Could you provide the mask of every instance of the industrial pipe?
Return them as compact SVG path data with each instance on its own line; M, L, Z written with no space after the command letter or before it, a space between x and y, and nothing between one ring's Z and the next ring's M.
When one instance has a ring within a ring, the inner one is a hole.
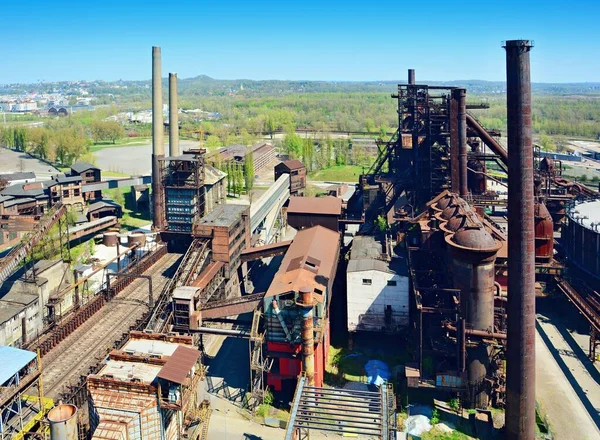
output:
M473 130L474 130L481 139L495 154L499 156L504 165L508 165L508 155L505 149L480 125L471 115L467 113L466 118L467 125Z
M303 309L303 321L301 333L302 347L302 368L307 380L307 386L315 386L314 377L315 374L314 369L314 322L313 318L314 300L311 287L302 287L299 293L301 302L299 304Z
M467 135L466 112L466 89L460 88L455 90L455 95L457 102L458 111L457 116L458 121L457 125L458 129L458 143L459 151L458 155L459 161L459 193L461 197L466 197L468 194L467 171Z
M500 333L490 332L482 330L468 329L464 328L464 334L468 336L484 337L505 340L507 339L507 335L504 333ZM459 330L455 327L448 323L444 324L444 328L452 332L456 332Z
M154 228L159 230L163 228L163 222L164 216L162 200L162 186L160 180L160 160L164 158L164 138L163 115L161 52L160 47L152 47L152 54L152 143L153 147L152 154L152 191L153 213L153 224Z
M408 84L411 85L417 84L416 83L415 74L415 70L413 69L408 69Z
M180 156L179 141L179 132L178 109L178 98L177 73L169 73L169 150L170 148L169 156Z
M508 138L508 165L510 180L508 191L508 316L506 418L507 439L524 440L531 440L535 438L535 259L534 202L530 61L529 53L533 44L528 40L512 40L505 42L506 53Z
M250 332L246 329L224 329L218 328L200 327L196 329L189 329L188 331L191 333L209 334L216 335L235 337L242 338L250 338Z

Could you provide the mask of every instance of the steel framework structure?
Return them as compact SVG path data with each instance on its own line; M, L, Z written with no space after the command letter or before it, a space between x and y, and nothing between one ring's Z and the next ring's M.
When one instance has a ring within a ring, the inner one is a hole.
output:
M326 388L308 386L307 378L303 375L298 382L293 402L285 440L291 440L295 438L301 439L309 439L311 430L318 431L333 432L341 434L378 436L381 440L391 440L395 438L396 423L395 418L395 399L391 384L386 383L380 386L379 392L344 389Z

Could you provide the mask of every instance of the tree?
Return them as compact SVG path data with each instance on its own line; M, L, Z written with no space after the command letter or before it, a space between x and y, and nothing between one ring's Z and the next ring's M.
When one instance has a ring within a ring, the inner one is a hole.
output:
M273 117L269 114L266 119L265 122L265 127L270 136L271 139L273 139L273 133L276 131L277 127L276 123Z
M113 121L95 121L90 124L90 129L94 142L97 143L104 141L112 141L114 145L117 140L125 136L125 131L122 125L117 122Z
M290 159L294 159L300 157L301 153L302 153L304 144L302 138L298 135L294 132L286 134L283 142L284 148L286 152Z
M553 142L551 137L547 135L541 135L539 141L540 146L541 146L544 151L556 151L556 144Z
M244 178L245 188L247 192L250 192L253 187L254 179L254 164L253 153L251 148L247 148L247 152L245 156L244 167L243 171L244 173Z
M386 232L388 228L388 224L386 218L382 215L378 215L375 221L375 225L378 231L381 232Z
M206 139L205 143L205 147L210 150L211 149L215 149L221 147L222 145L221 141L219 137L215 135L209 135Z

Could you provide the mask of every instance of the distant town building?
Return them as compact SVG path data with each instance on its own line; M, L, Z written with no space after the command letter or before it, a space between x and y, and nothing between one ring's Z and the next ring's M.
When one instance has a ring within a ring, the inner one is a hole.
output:
M217 152L212 154L207 160L214 165L217 161L217 155L222 163L229 162L234 162L243 165L246 157L252 151L253 161L253 166L255 174L262 170L276 158L276 152L272 145L268 143L259 143L248 147L247 146L238 144L232 145L218 149Z

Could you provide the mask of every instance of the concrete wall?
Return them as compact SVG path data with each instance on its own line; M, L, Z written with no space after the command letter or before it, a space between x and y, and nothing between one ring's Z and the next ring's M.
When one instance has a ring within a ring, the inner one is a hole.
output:
M354 272L347 272L347 295L348 331L381 331L385 324L385 310L389 304L392 308L392 327L404 327L408 325L409 311L409 278L404 276L373 270ZM396 286L389 286L388 281L396 282ZM372 280L370 285L363 283L363 280Z
M41 330L43 325L41 313L39 311L39 304L37 300L27 305L10 304L6 305L4 303L0 304L0 308L4 308L4 310L14 310L14 316L0 325L0 345L15 346L21 346L26 342L35 339ZM23 341L23 319L25 319L26 331L26 341Z

